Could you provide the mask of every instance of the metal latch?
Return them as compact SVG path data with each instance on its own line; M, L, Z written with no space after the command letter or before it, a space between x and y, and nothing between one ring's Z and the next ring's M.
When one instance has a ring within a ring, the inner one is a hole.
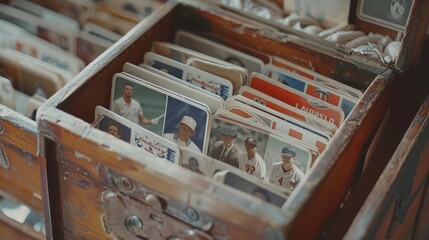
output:
M192 227L206 233L210 233L210 235L216 235L216 239L228 239L227 226L222 222L212 217L211 215L193 208L189 206L186 202L179 201L170 198L166 199L155 191L125 176L114 171L103 165L99 164L98 168L103 182L110 184L115 187L114 191L117 191L137 201L142 202L170 217L187 224Z
M116 193L109 190L102 193L101 198L101 204L104 211L103 222L105 230L116 238L121 239L165 239L172 240L187 239L191 240L196 239L212 239L212 237L200 230L194 228L164 213L159 209L160 203L156 201L157 196L148 195L150 201L154 203L154 206L145 202L133 199L128 196L121 193Z

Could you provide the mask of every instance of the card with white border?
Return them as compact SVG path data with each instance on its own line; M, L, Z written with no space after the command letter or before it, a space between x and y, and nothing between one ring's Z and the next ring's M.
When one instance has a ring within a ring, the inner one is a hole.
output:
M337 107L305 94L290 87L281 83L275 81L261 74L256 73L252 73L249 84L249 86L275 98L294 107L309 113L319 118L324 121L332 123L339 127L345 119L345 115L343 110Z
M158 159L162 159L175 164L179 164L180 156L180 151L178 145L134 123L107 109L100 106L97 106L95 110L95 120L101 116L105 116L97 124L97 128L112 135L141 149L147 153L152 155Z
M358 99L362 97L363 93L357 89L351 87L347 85L332 79L303 67L288 61L279 57L273 56L273 65L286 70L294 73L312 81L314 81L328 87L335 89L340 92L354 98Z
M298 140L310 146L317 147L321 153L327 145L330 140L330 136L324 132L317 129L307 124L301 122L293 121L293 119L282 119L277 115L273 115L263 110L253 107L242 102L236 99L228 99L225 105L226 110L233 112L238 115L246 117L246 113L255 115L264 122L266 126L272 129L277 132L285 134Z
M279 112L306 123L311 125L317 128L327 132L332 135L339 129L335 125L329 122L321 120L313 115L287 104L279 100L259 91L252 88L248 86L244 86L240 88L239 95L254 101L260 104Z
M143 126L150 131L171 140L181 146L184 146L206 154L208 138L210 130L211 110L204 104L198 104L178 95L162 89L140 79L120 73L116 73L113 77L110 110L126 118L135 123Z
M228 80L232 83L233 89L233 93L236 93L241 86L246 82L246 79L243 79L243 77L241 73L233 68L232 68L216 63L202 59L192 57L188 59L187 64L188 65L206 72L210 73Z
M41 60L71 73L73 76L80 72L85 66L84 62L73 54L51 43L31 34L24 29L14 24L4 20L0 20L0 39L6 42L3 43L10 48L26 54L30 56Z
M20 52L7 48L0 48L0 75L10 79L16 91L21 91L30 96L36 93L47 98L51 96L61 88L64 86L64 80L54 73L41 69L39 64L46 64L38 59L32 58Z
M144 63L160 70L165 71L169 74L174 76L179 79L190 83L201 88L201 89L217 94L225 100L232 96L233 92L232 83L228 80L209 73L165 57L151 52L147 52L144 56Z
M74 53L75 51L75 43L76 37L79 31L78 28L63 26L51 20L37 16L19 9L4 4L0 4L0 18L4 20L8 21L19 26L23 28L29 32L45 40L58 46L67 51Z
M242 82L236 82L230 79L233 83L234 89L246 83L248 79L249 73L248 69L236 65L225 61L215 57L184 47L172 43L155 41L152 45L151 51L161 55L172 59L189 65L189 59L194 58L203 60L215 63L226 67L232 71L236 71L240 73Z
M291 192L290 190L279 188L274 185L270 184L266 181L261 180L229 165L205 155L200 154L196 152L181 148L181 152L182 156L180 165L194 172L213 179L218 182L225 183L225 176L229 173L234 175L237 180L244 184L234 185L229 179L225 184L247 194L251 195L256 189L265 191L270 197L264 199L258 198L264 201L280 207L284 204ZM255 194L252 195L255 197L260 197Z
M202 91L198 87L184 81L177 81L174 76L168 74L150 66L145 64L141 64L138 66L131 63L125 63L123 66L123 71L133 75L146 81L150 82L159 86L170 90L176 92L185 96L192 96L192 98L199 102L204 103L209 107L212 113L216 112L217 109L224 107L224 100L219 96L211 93L207 91Z
M260 73L265 62L259 59L229 47L224 46L215 42L188 32L181 30L176 33L174 42L179 45L212 56L245 68L249 70L249 72L256 72Z
M280 136L267 131L244 124L239 123L232 120L221 117L215 116L211 123L211 129L208 156L238 168L250 174L258 177L262 179L266 179L268 170L275 160L271 157L270 152L276 146L284 145L285 146L292 147L301 153L297 161L303 173L307 172L312 162L316 159L318 155L313 156L312 151L306 146L293 139ZM246 139L252 138L257 147L257 153L264 163L260 165L264 170L258 173L258 168L256 165L254 169L247 169L245 165L241 165L241 161L246 158L247 151L246 146ZM223 156L223 148L229 148L228 152ZM281 151L276 151L277 153Z
M308 95L317 98L330 104L341 108L344 112L346 118L348 115L356 105L358 100L343 94L337 91L336 90L309 80L293 73L269 64L264 66L263 71L263 75L267 76L272 79Z
M9 108L13 110L16 110L15 99L15 90L12 85L11 81L7 78L0 75L0 104L4 105Z

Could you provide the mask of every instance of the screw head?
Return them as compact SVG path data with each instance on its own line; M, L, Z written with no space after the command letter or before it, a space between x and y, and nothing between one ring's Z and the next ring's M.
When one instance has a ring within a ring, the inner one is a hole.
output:
M199 215L194 209L189 207L190 208L186 208L185 210L185 214L189 219L193 221L197 221L199 219Z
M135 216L130 216L126 218L124 222L125 226L129 232L134 233L132 234L137 234L137 232L143 228L143 223L141 219L139 217Z
M129 178L125 177L121 177L120 180L121 187L123 187L125 189L129 191L133 189L133 187L134 187L132 182Z

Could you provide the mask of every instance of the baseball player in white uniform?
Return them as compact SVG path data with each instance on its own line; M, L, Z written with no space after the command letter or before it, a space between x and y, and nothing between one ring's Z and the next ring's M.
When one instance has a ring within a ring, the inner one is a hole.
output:
M124 83L122 87L122 96L115 100L113 103L111 110L115 113L137 124L141 123L147 125L154 124L154 125L158 124L159 120L161 116L157 118L151 119L146 118L143 113L139 102L132 98L133 94L133 88L132 84L128 83Z
M246 152L240 155L238 160L239 162L239 169L246 172L251 175L257 176L261 179L265 179L266 177L266 167L265 162L262 158L257 152L257 144L256 139L252 137L249 137L245 139L244 143L246 151Z
M197 125L196 121L191 117L187 115L183 116L179 124L179 128L177 132L178 133L168 133L164 134L164 137L178 144L178 145L201 153L201 151L199 147L193 142L191 138L195 133L195 129Z
M301 181L304 176L304 174L299 168L295 166L294 161L295 163L296 152L293 147L284 147L281 152L282 162L277 162L273 164L270 171L269 182L287 189L293 191L296 187Z

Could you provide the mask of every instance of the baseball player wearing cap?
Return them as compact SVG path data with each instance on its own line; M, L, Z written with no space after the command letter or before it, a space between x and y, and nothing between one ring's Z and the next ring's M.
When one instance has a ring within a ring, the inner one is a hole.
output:
M186 163L181 166L190 170L200 174L203 175L205 174L200 170L199 165L199 164L198 160L194 157L189 157L187 165Z
M305 174L294 164L296 155L295 149L292 147L284 147L281 152L282 162L277 162L272 165L270 172L269 182L282 187L288 189L292 191L301 181Z
M159 118L150 119L145 117L142 110L139 102L132 98L133 94L133 88L132 84L128 83L124 83L122 87L122 96L117 99L113 102L112 111L121 116L137 124L141 123L147 125L154 124L158 124Z
M211 157L219 160L238 168L238 159L241 154L241 149L237 146L236 146L235 142L237 138L237 135L233 129L229 128L223 128L220 132L222 141L219 141L215 142L215 143L211 149L209 155Z
M245 139L244 143L246 151L246 152L240 155L239 158L239 169L246 172L251 175L259 177L261 179L265 179L266 177L266 167L265 162L262 158L257 152L257 144L256 139L252 137L249 137Z
M190 149L201 153L201 151L199 147L193 142L191 138L195 133L195 129L197 125L196 121L191 117L184 115L179 123L179 127L177 133L168 133L164 134L164 137L176 143L180 146L189 148Z

